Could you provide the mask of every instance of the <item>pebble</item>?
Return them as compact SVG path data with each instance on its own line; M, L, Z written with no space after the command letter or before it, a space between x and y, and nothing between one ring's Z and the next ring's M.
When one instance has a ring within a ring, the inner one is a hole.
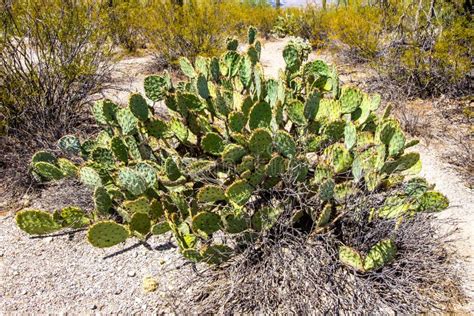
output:
M113 293L116 295L118 295L122 293L122 289L118 289Z
M134 271L129 271L127 275L130 277L132 277L136 276L136 272Z
M4 255L4 253L2 252L0 252L0 257L3 257Z
M91 310L93 310L97 309L97 305L94 304L91 306Z
M28 294L28 291L26 290L24 290L19 294L24 295Z

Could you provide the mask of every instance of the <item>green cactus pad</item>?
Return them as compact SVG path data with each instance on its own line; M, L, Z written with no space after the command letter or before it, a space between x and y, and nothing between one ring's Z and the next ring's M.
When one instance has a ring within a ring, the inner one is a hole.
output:
M93 145L89 151L92 152L93 149L98 146L107 147L109 147L111 140L111 136L109 132L105 130L101 130L96 137L95 144Z
M343 120L337 120L331 122L325 126L324 125L323 132L324 136L327 136L328 141L335 142L340 140L340 139L344 137L345 128L346 124Z
M332 214L332 205L328 203L328 204L325 205L318 217L316 221L316 227L318 227L318 228L326 226L329 222Z
M128 148L124 141L121 137L117 136L116 136L112 138L111 143L111 150L115 159L125 163L128 163Z
M197 89L199 96L200 96L204 99L208 99L210 97L210 93L208 85L208 82L206 78L203 74L200 74L197 79L196 84Z
M394 132L390 140L389 144L388 153L389 151L389 156L394 157L398 156L402 154L405 148L406 139L404 134L401 128L397 128Z
M339 249L339 259L343 264L348 266L358 271L364 271L364 265L362 256L355 250L349 247L345 246L340 246Z
M90 227L87 234L87 238L90 244L95 247L102 248L112 247L113 246L123 242L129 237L129 232L125 226L116 223L112 221L103 221L95 224Z
M183 74L190 78L195 78L197 75L190 61L185 57L180 57L178 61L182 72L183 72Z
M73 177L77 176L79 168L72 162L70 160L63 158L59 158L57 162L59 168L65 177Z
M349 150L353 148L357 141L357 131L355 125L351 122L347 122L344 131L344 143L346 147Z
M265 173L270 177L277 177L282 175L287 169L288 162L283 157L279 156L274 156L265 167Z
M404 171L409 169L413 167L420 161L420 157L419 153L409 153L402 156L398 159L397 160L388 162L383 166L382 171L388 174Z
M427 191L420 197L419 202L419 206L418 210L424 212L439 212L445 210L449 205L449 201L444 195L439 192L435 191Z
M199 56L197 56L195 60L195 68L198 73L201 74L206 78L210 77L209 76L209 69L211 61L211 59L207 57Z
M205 106L205 105L197 95L190 93L178 93L177 96L177 100L178 108L182 114L186 113L190 110L202 110Z
M48 152L44 151L38 151L32 156L31 163L34 164L38 162L46 162L51 164L55 164L57 163L57 159L55 156Z
M15 218L17 226L22 230L29 234L34 235L40 235L49 234L59 230L62 228L53 218L52 214L44 211L36 210L22 210L16 214Z
M325 180L330 179L334 177L334 173L330 167L326 165L322 164L316 166L314 173L314 178L313 183L316 184L320 184Z
M66 227L77 228L81 228L90 224L91 220L90 219L81 208L77 207L73 207L71 206L65 208L61 210L60 214L63 221L63 226Z
M224 200L226 199L224 190L218 186L214 185L206 185L199 190L197 194L197 198L199 202L208 203Z
M395 257L397 252L397 248L394 242L390 239L387 239L380 241L371 248L368 253L365 259L364 265L364 269L367 271L376 270L386 265L392 261Z
M142 235L145 235L149 233L151 228L151 221L147 214L139 212L132 214L132 216L129 225L130 230L133 232L137 232Z
M78 155L81 151L81 144L79 139L74 135L64 135L58 142L58 146L64 153Z
M270 207L262 207L252 216L251 220L252 228L258 231L263 231L268 230L273 227L273 226L277 221L279 217L282 212L282 209Z
M296 153L296 144L292 136L287 132L283 130L280 130L276 132L274 143L275 141L275 148L279 153L288 158L289 158L293 157Z
M341 102L341 107L342 113L351 113L355 111L361 104L363 99L363 95L361 91L359 89L352 87L346 87L342 89L342 91L340 100Z
M197 233L206 237L217 231L221 228L221 220L218 214L207 212L200 212L192 218L192 229Z
M122 130L122 133L126 135L131 135L136 133L137 131L137 126L138 120L128 108L122 108L117 111L117 115L116 116L117 122Z
M265 177L265 171L263 165L262 168L260 168L254 171L249 178L248 181L249 184L255 187L261 184Z
M224 149L222 153L222 158L224 162L232 163L236 163L240 161L243 156L245 156L246 152L245 148L243 146L234 144L229 144L224 147Z
M175 119L171 120L169 127L172 134L178 138L178 140L184 143L187 142L188 137L189 135L189 131L185 125L180 121Z
M245 156L242 158L242 162L237 166L237 172L240 173L244 172L248 170L252 171L255 167L255 159L253 156L247 155L249 156Z
M252 194L253 189L252 188L245 180L237 180L232 184L228 187L225 193L229 201L239 206L243 206L250 198Z
M340 173L346 171L351 167L353 159L349 151L341 144L337 143L330 146L325 149L324 154L328 162L333 168L335 173Z
M241 60L239 71L239 76L241 84L246 88L250 86L252 79L252 73L253 75L252 68L252 63L253 65L252 59L248 56L244 56Z
M322 182L319 189L319 196L323 201L327 201L333 198L334 193L335 183L333 179L329 179Z
M348 181L340 183L339 183L335 186L334 191L334 196L335 200L342 203L344 201L355 194L356 194L357 190L352 181Z
M319 107L318 111L316 115L316 120L320 121L326 119L331 122L332 121L340 119L340 117L342 113L342 109L341 104L339 101L324 98L320 100Z
M100 186L95 189L93 198L94 200L95 209L98 213L102 214L106 214L109 213L110 209L112 206L112 200L107 190L103 187Z
M307 124L307 120L305 116L304 111L305 106L304 105L301 101L297 100L292 100L287 106L287 113L290 120L295 124L301 126L303 126Z
M298 49L293 45L288 45L284 48L283 53L283 57L286 64L286 69L292 73L296 71L300 68L302 61L299 54Z
M250 26L248 30L248 43L249 45L253 45L255 42L257 33L257 29L255 27L251 26Z
M147 188L152 188L156 186L158 178L157 177L157 169L151 165L152 162L139 162L134 166L134 170L139 173L139 174L145 181Z
M98 172L94 169L90 167L82 167L79 172L79 177L81 182L91 188L95 188L99 186L102 186L102 180Z
M168 157L165 161L165 171L167 176L171 181L175 181L180 178L182 174L179 168L176 163L172 157Z
M144 193L146 189L146 182L144 178L136 171L128 167L124 167L118 170L118 182L121 187L126 190L130 193L134 195L140 195Z
M249 151L257 155L267 155L271 152L272 142L272 137L270 133L266 129L258 128L253 131L250 138L249 143Z
M115 169L115 163L114 156L111 150L107 148L103 147L95 147L91 154L91 159L101 165L101 167L107 170L110 170Z
M156 224L151 227L151 233L154 235L161 235L166 233L171 230L170 226L168 222L161 222Z
M145 99L139 94L132 94L129 99L129 108L133 115L141 121L146 121L148 118L150 114L149 107Z
M208 246L204 246L200 253L202 257L202 261L208 264L213 265L217 265L222 263L230 259L234 252L231 248L225 245L220 245L216 244L214 245Z
M238 40L234 38L227 38L226 41L226 46L227 50L232 51L233 51L237 50L238 46Z
M128 148L129 156L134 160L141 160L142 158L140 150L137 142L134 137L135 136L125 136L123 139L125 142Z
M116 118L116 113L118 109L118 106L111 101L107 99L96 102L93 106L92 109L92 113L94 117L99 124L107 125L108 124L113 124Z
M201 146L204 151L211 154L216 155L220 155L224 149L224 143L221 137L216 133L210 132L205 135L201 141Z
M34 164L34 171L38 173L44 179L49 181L52 180L59 180L63 178L64 176L63 172L56 166L50 163L46 162L41 162L41 161Z
M244 215L233 214L229 214L225 216L224 216L222 220L223 222L225 232L232 234L236 234L240 233L244 231L248 228L249 224L248 226L249 219L244 216Z
M262 101L254 105L251 109L249 113L249 128L252 130L259 128L268 127L270 126L270 124L272 116L272 111L270 106L271 105L266 102Z
M247 122L246 115L242 112L231 112L229 116L229 129L233 132L241 132L242 130L245 126Z
M144 88L146 97L155 102L161 101L165 98L167 90L170 88L169 83L170 83L170 79L163 76L152 75L145 78L144 83Z
M123 203L123 207L131 213L141 213L148 214L150 211L151 206L149 201L146 197L142 196L134 200L130 200L126 201Z

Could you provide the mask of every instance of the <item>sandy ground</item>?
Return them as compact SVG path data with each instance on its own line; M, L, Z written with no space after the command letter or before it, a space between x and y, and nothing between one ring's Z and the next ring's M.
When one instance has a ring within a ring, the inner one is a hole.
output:
M186 265L178 253L175 245L169 242L167 236L150 239L148 248L131 239L125 244L105 250L94 249L84 241L84 232L68 235L38 239L30 238L14 227L13 215L0 212L0 314L19 313L125 313L169 313L174 311L174 303L168 294L185 281L194 273L190 265ZM431 147L418 146L416 149L421 153L424 166L422 173L452 200L450 209L440 215L444 217L451 217L461 221L458 234L459 238L458 244L460 253L466 257L466 288L474 283L468 276L474 277L474 232L469 225L474 221L474 204L472 190L467 189L459 178ZM122 91L107 94L111 99L126 101L129 91L142 91L142 83L146 73L153 73L147 66L151 61L151 57L127 58L118 64L118 71L115 75L116 82ZM43 197L32 205L53 209L61 198L61 193L67 201L76 198L88 208L90 201L82 201L81 191L75 183L62 183L48 188L42 193ZM278 40L264 45L261 59L267 76L275 77L284 64L281 54L286 40ZM142 279L150 274L159 282L157 292L145 293L142 288ZM354 79L349 76L342 76L342 80L348 82ZM471 303L467 310L474 312L474 307ZM330 60L328 56L318 56L324 59Z

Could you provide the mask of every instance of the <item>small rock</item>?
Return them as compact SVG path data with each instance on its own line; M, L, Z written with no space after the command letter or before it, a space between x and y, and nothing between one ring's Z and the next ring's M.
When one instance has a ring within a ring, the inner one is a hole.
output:
M152 277L150 276L148 276L144 278L143 283L143 288L146 293L147 291L147 293L156 291L158 284L156 280Z
M144 310L144 312L147 308L147 304L143 304L145 305L142 305L142 310Z
M136 272L134 271L129 271L127 275L130 277L132 277L136 276Z
M122 289L118 289L113 293L116 295L118 295L122 293Z
M97 309L97 305L93 304L91 307L91 310L96 310Z
M24 290L19 294L24 295L28 294L28 291L26 290Z
M4 253L2 252L0 252L0 257L3 257L4 255Z

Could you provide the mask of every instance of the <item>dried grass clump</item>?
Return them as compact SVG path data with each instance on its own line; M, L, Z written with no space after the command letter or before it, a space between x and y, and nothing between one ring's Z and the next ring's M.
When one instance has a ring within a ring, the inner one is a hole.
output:
M288 313L309 314L317 312L322 314L351 313L392 313L411 314L429 311L445 312L452 311L457 303L462 303L465 298L460 286L461 282L461 271L452 246L452 231L442 234L438 234L441 223L431 215L421 214L409 222L402 223L395 238L398 248L398 256L394 263L376 271L360 274L343 267L338 259L337 246L340 242L341 233L335 230L316 236L308 236L300 230L288 230L285 224L280 225L267 236L262 236L256 245L248 248L225 267L206 270L194 278L191 284L186 285L187 291L181 292L188 296L192 293L191 301L197 313L229 314L240 313L284 314ZM342 224L345 228L343 239L360 245L373 243L393 230L396 222L373 221L370 235L363 229L359 230L360 217L355 213L343 220Z

